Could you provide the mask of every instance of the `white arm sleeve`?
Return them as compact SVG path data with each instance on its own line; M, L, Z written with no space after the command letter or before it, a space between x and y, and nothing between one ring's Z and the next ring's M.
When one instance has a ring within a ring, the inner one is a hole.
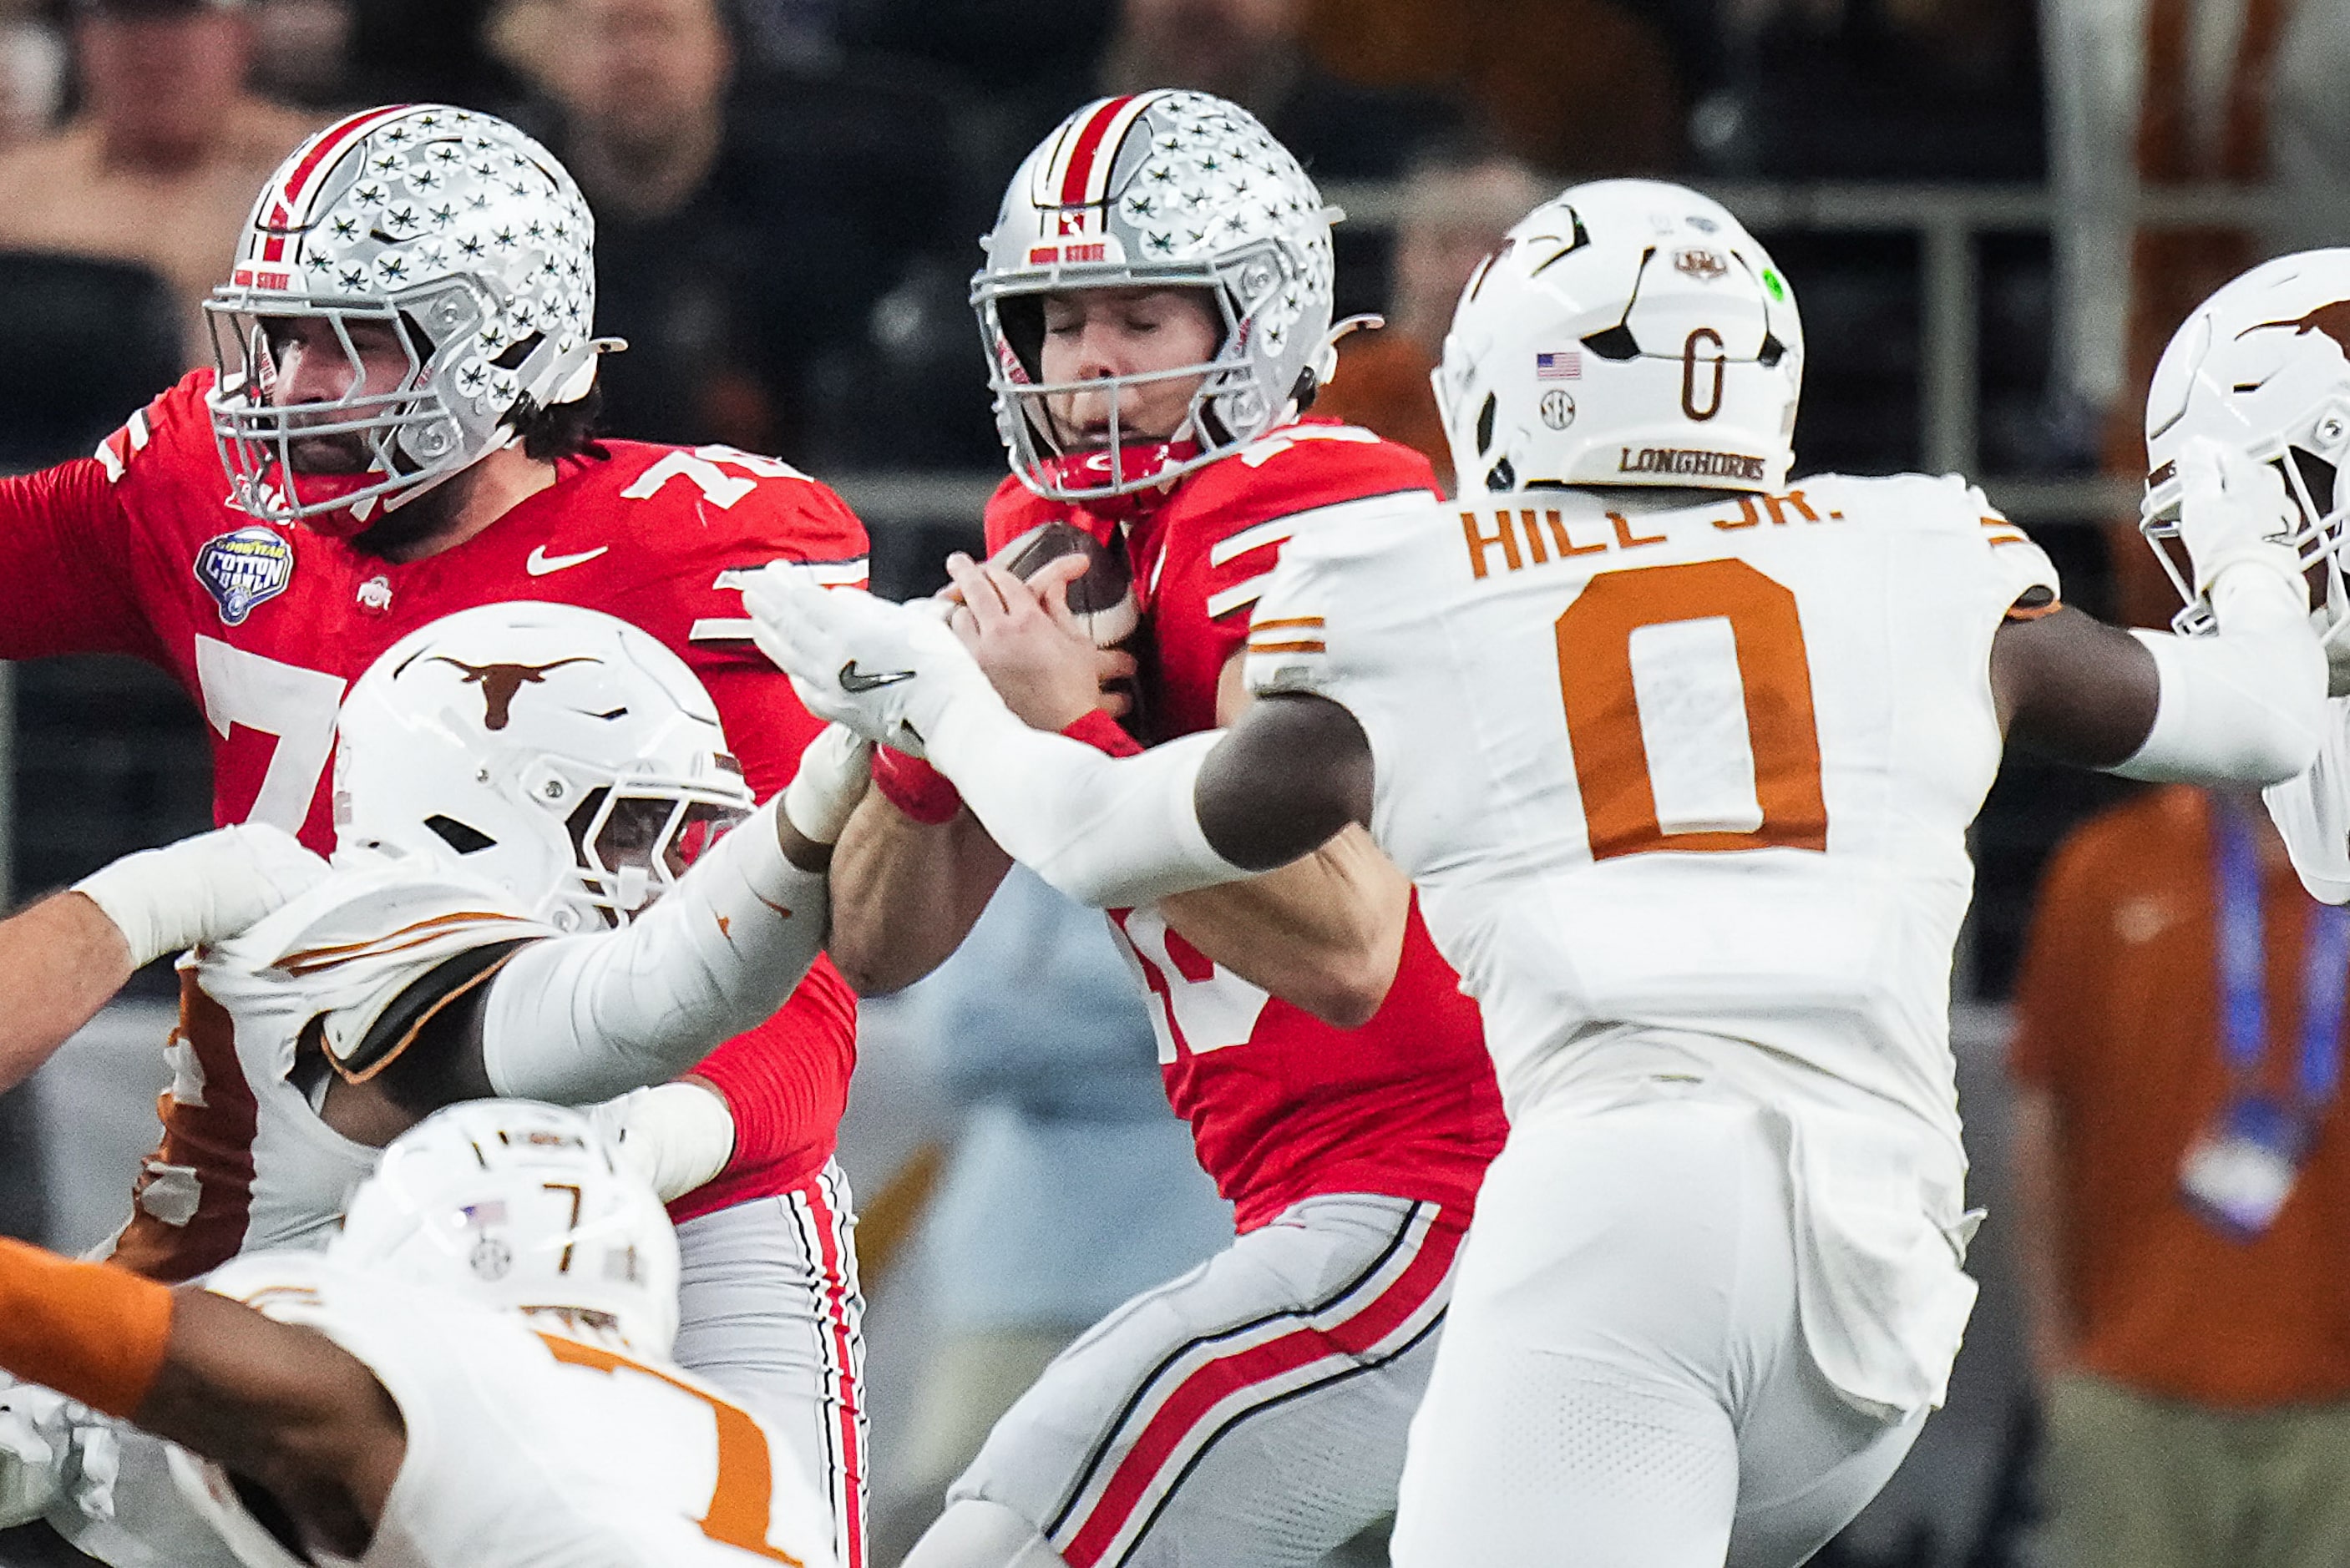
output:
M2264 790L2263 799L2305 888L2315 898L2330 904L2350 903L2350 700L2336 699L2327 703L2326 735L2314 764L2301 774Z
M2225 571L2210 592L2218 634L2186 638L2140 630L2133 632L2155 657L2159 686L2156 722L2137 753L2109 771L2126 777L2153 781L2278 783L2304 772L2317 753L2326 722L2326 660L2308 621L2306 603L2294 586L2262 563L2247 561Z
M665 895L623 929L539 940L518 950L493 981L484 1013L484 1063L491 1084L502 1095L581 1105L674 1077L718 1044L765 1020L786 1000L821 949L828 923L827 877L796 868L781 854L772 800L710 849Z
M1113 758L1076 740L1029 728L988 691L973 690L945 707L927 738L928 759L955 784L966 803L1003 849L1067 897L1098 908L1146 905L1175 893L1243 878L1252 873L1225 860L1208 843L1200 825L1193 797L1198 773L1222 732L1195 733L1130 758Z

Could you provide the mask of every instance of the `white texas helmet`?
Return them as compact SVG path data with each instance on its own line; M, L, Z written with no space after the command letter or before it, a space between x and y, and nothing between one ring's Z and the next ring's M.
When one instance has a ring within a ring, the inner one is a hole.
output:
M619 344L594 338L593 220L582 194L556 158L500 118L442 105L384 107L353 115L309 139L283 162L261 192L244 230L229 279L207 302L219 376L207 402L235 503L255 516L348 535L516 439L534 412L588 395L600 348ZM273 404L281 323L296 316L326 318L352 363L352 392L335 400ZM408 370L396 388L365 393L348 327L361 320L388 324L407 351ZM301 436L357 433L366 441L373 462L359 475L296 474L289 442Z
M2140 525L2188 606L2173 621L2183 633L2211 629L2210 614L2165 542L2176 537L2182 487L2176 459L2187 441L2201 436L2277 468L2299 514L2290 539L2306 566L2326 563L2326 620L2334 632L2350 622L2350 603L2340 558L2350 493L2336 479L2350 456L2350 248L2298 253L2264 263L2223 286L2191 314L2168 344L2150 383L2146 416L2148 472Z
M328 1256L338 1264L461 1293L488 1304L543 1316L575 1337L619 1343L641 1356L667 1359L678 1328L679 1253L673 1228L655 1192L579 1112L528 1101L490 1099L463 1102L436 1112L388 1145L374 1174L355 1192Z
M1804 358L1802 327L1792 290L1760 244L1719 203L1675 183L1621 178L1573 186L1516 224L1464 287L1433 383L1462 493L1510 491L1535 483L1682 486L1770 492L1784 486Z
M1330 224L1344 215L1326 204L1295 157L1245 109L1203 92L1163 89L1097 100L1073 113L1026 158L1009 185L970 293L990 362L998 424L1015 476L1038 493L1067 500L1099 499L1161 483L1224 455L1287 419L1336 364L1331 332L1333 271ZM1194 286L1211 293L1224 327L1211 360L1158 372L1056 385L1041 381L1042 295L1081 287ZM1110 441L1101 451L1061 452L1052 438L1044 400L1052 396L1204 376L1185 426L1171 441L1120 439L1114 397Z
M430 623L393 644L355 683L340 711L332 795L339 860L359 856L411 857L464 869L505 888L539 917L564 930L624 924L755 805L707 692L682 659L650 634L602 612L546 601L481 605Z

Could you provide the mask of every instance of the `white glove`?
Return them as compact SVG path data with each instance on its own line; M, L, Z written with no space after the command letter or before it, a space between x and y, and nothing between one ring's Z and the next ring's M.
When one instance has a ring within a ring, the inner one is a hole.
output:
M716 1177L732 1158L736 1130L727 1102L715 1092L697 1083L680 1081L638 1089L587 1109L587 1116L631 1168L647 1180L664 1204L675 1200Z
M2177 460L2181 483L2179 535L2189 556L2196 592L2208 599L2220 576L2239 565L2256 565L2282 576L2305 607L2308 595L2298 556L2289 540L2299 524L2299 514L2287 493L2282 475L2272 466L2255 461L2240 450L2202 436L2185 442Z
M784 793L781 810L795 829L813 843L836 845L869 784L872 744L842 724L832 723L804 749L797 771Z
M119 1441L108 1418L45 1387L0 1376L0 1529L13 1528L39 1518L62 1504L88 1517L110 1518L113 1511L113 1486L119 1472Z
M743 597L752 622L752 640L789 677L803 703L818 716L841 723L866 739L920 756L925 734L949 705L966 693L984 693L986 700L999 701L983 672L935 611L883 601L859 589L822 587L806 571L788 563L774 563L751 575Z
M118 859L72 887L96 903L124 935L135 968L181 950L237 934L326 877L328 865L283 830L265 824L250 823L224 828Z

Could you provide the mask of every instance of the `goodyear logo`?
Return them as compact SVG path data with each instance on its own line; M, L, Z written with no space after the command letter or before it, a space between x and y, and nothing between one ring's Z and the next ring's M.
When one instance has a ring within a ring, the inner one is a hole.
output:
M241 625L255 607L286 591L295 566L292 546L273 529L255 524L213 537L200 547L193 564L194 575L215 600L224 625Z

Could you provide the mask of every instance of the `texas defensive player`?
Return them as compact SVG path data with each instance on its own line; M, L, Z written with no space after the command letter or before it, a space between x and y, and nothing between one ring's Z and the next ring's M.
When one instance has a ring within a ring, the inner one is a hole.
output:
M0 1365L147 1431L69 1410L49 1433L78 1438L37 1480L55 1495L94 1482L120 1505L97 1544L109 1561L300 1568L303 1564L362 1563L382 1568L512 1568L556 1563L616 1568L770 1564L832 1568L830 1510L777 1429L671 1362L679 1252L656 1198L577 1114L524 1102L485 1100L443 1111L392 1145L329 1252L257 1252L175 1292L109 1265L66 1262L16 1242L0 1242ZM95 1428L120 1460L103 1479L80 1473Z
M1239 1240L1205 1267L1130 1303L1063 1355L1000 1421L910 1564L1311 1563L1387 1512L1449 1288L1452 1257L1503 1126L1475 1013L1428 940L1407 885L1357 831L1300 867L1240 889L1112 911L1111 923L1151 1006L1170 1102L1192 1125L1200 1162L1234 1205ZM1331 213L1292 156L1243 109L1200 93L1160 91L1087 105L1036 149L1014 178L973 287L1014 472L987 510L990 547L1064 521L1128 554L1142 609L1139 734L1160 742L1213 728L1244 701L1235 680L1250 608L1290 535L1436 491L1427 461L1364 431L1298 416L1331 365ZM906 984L953 949L996 887L1008 862L946 785L907 758L884 756L835 861L835 956L864 989ZM1027 691L1009 668L1001 676L1029 720L1125 754L1138 746L1101 711L1092 668L1074 686ZM1328 981L1302 954L1352 950L1358 940L1381 953L1373 982ZM965 597L992 597L985 576L955 563Z
M338 704L351 681L394 641L454 609L505 599L557 599L605 610L646 630L684 658L715 699L756 796L774 794L818 726L746 642L734 574L780 558L808 563L844 585L865 579L866 535L837 496L783 462L720 447L683 449L593 440L595 340L592 221L574 183L547 151L501 119L427 105L371 110L344 119L295 151L258 198L227 281L210 304L221 363L167 390L86 459L0 483L0 656L126 652L166 669L199 703L213 726L216 820L276 822L324 851L333 833L325 776ZM686 1271L679 1357L759 1407L795 1407L840 1509L844 1562L861 1563L863 1474L859 1307L844 1179L830 1158L854 1054L854 1000L837 971L820 960L785 1009L696 1068L726 1099L739 1136L727 1170L676 1207Z
M1392 1552L1397 1563L1790 1568L1810 1557L1889 1477L1942 1392L1974 1294L1947 1011L1950 959L1971 886L1965 836L2008 742L2137 777L2269 782L2298 773L2316 751L2326 675L2276 472L2206 441L2181 452L2181 531L2215 636L2129 635L2061 605L2048 557L1956 476L1787 480L1804 343L1791 290L1766 254L1717 202L1662 182L1621 180L1575 187L1523 219L1463 292L1438 383L1464 495L1450 506L1409 496L1293 540L1254 613L1245 678L1259 698L1230 728L1120 760L1024 723L937 618L769 572L745 594L762 638L818 709L881 742L915 736L1000 843L1067 893L1104 905L1216 884L1290 861L1347 823L1365 823L1419 886L1436 940L1481 1005L1513 1126L1483 1187L1403 1477Z

